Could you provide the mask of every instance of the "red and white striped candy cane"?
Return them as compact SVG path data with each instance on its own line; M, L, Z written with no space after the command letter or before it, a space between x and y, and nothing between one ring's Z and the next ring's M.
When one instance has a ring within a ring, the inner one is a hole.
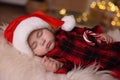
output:
M90 45L95 46L95 43L94 42L89 40L87 35L91 35L91 36L95 37L95 40L96 38L98 42L101 43L101 40L99 38L101 37L97 36L99 35L89 30L87 30L83 33L83 37L86 42Z

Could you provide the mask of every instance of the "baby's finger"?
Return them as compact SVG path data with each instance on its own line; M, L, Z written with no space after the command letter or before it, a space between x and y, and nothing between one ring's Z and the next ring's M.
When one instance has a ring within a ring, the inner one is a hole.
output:
M53 69L55 67L55 63L53 62L49 62L49 67L51 67Z
M58 70L59 68L59 66L54 62L52 63L51 64L51 68L52 68L54 72Z
M42 63L44 63L48 60L48 56L47 58L46 56L42 58Z
M110 43L112 43L113 42L113 38L110 37Z
M110 43L114 42L113 41L113 39L109 36L107 36L107 44Z
M48 57L44 63L45 66L51 67L52 66L54 62L52 61L51 61Z

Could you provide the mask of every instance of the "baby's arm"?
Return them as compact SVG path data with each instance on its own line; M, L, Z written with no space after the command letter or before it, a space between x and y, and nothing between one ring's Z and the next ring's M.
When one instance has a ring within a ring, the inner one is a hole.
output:
M71 62L63 58L57 60L50 58L49 58L45 56L42 60L42 63L46 70L51 72L60 73L66 73L72 69L73 67L74 69L74 64Z
M44 58L43 56L42 63L43 65L47 71L51 72L55 72L59 70L63 65L64 64L54 59L50 58L49 58L45 56Z

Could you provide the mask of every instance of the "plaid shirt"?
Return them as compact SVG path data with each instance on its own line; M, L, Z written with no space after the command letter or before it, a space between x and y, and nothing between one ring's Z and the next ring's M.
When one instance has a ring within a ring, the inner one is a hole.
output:
M96 33L102 33L102 31L100 27L99 26L95 26L95 27L91 29L83 28L73 28L75 29L70 32L68 32L61 30L57 31L56 35L55 33L56 39L56 45L54 49L46 55L49 57L51 57L63 63L64 63L63 67L56 72L57 73L66 73L72 69L76 66L78 66L77 67L82 65L82 67L86 67L94 63L98 62L100 65L100 70L102 70L104 69L113 71L114 73L113 75L120 78L120 47L120 42L117 42L109 44L104 43L95 45L96 46L91 46L85 42L84 38L83 40L83 35L84 31L89 30L90 30ZM92 41L96 42L96 40L91 36L89 36L89 40L90 38Z

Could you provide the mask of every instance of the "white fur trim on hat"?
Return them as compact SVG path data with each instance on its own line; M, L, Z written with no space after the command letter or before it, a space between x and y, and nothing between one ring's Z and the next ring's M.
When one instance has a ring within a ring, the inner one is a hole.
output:
M61 20L65 22L61 27L61 29L65 30L66 31L70 31L75 27L76 23L74 16L66 16L61 19Z
M28 44L27 39L30 33L34 30L42 28L46 28L50 29L50 25L48 23L37 17L30 17L26 19L20 22L20 23L16 28L14 32L13 39L13 46L19 50L20 51L24 53L25 54L32 55L33 53Z

